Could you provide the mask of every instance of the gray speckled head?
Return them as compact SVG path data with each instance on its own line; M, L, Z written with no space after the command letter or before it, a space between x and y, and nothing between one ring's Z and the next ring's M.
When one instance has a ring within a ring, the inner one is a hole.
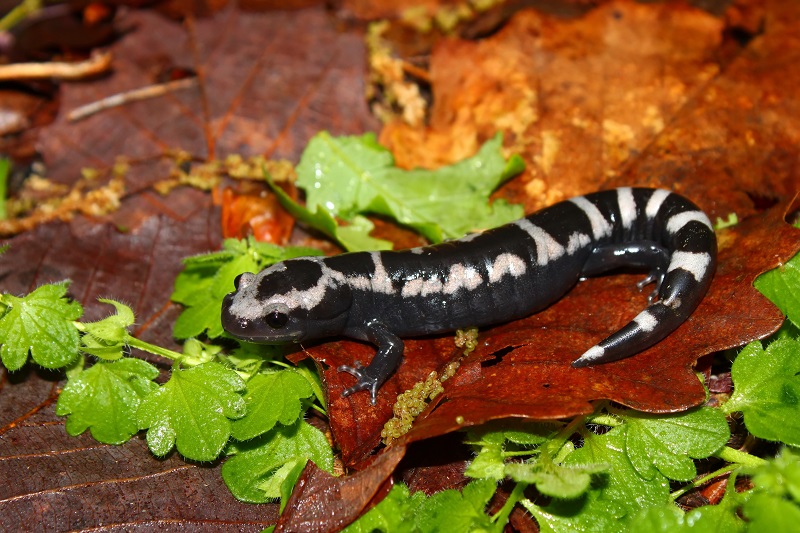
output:
M349 303L340 295L343 276L327 267L321 258L299 258L273 265L257 274L246 273L239 276L236 291L227 295L224 300L222 310L222 322L225 330L236 337L255 342L276 343L298 341L318 336L318 332L324 332L331 328L330 321L337 320Z

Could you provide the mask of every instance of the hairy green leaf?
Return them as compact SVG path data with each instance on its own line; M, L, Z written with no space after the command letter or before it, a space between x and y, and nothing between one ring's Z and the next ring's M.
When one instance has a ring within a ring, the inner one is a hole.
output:
M407 486L400 483L393 486L391 491L383 500L354 522L344 529L342 533L371 533L375 532L388 533L410 533L416 531L412 518L416 511L427 498L423 492L419 491L411 495Z
M139 430L136 417L136 413L142 399L159 386L152 381L160 374L155 367L144 361L132 358L124 358L114 362L101 362L70 378L59 397L55 414L68 417L65 430L71 435L79 435L89 428L93 437L100 442L108 444L120 444L125 442Z
M493 524L485 510L489 501L495 493L496 485L493 480L475 480L470 483L460 492L453 490L446 490L435 494L423 501L415 512L413 518L417 530L428 532L470 531L502 531L504 524Z
M307 379L293 370L282 370L274 372L255 374L246 384L247 391L244 397L247 407L246 415L232 423L232 436L238 440L244 440L251 439L269 431L278 423L285 425L293 424L301 414L302 408L301 399L309 397L314 393Z
M127 344L128 334L127 330L135 321L134 313L130 307L114 300L100 299L100 302L115 306L116 313L98 321L82 324L84 334L81 340L81 350L85 352L105 360L116 360L123 357Z
M656 469L668 478L680 481L689 481L697 474L693 459L706 458L725 445L730 437L730 431L724 415L717 409L703 407L693 410L672 415L654 415L627 410L623 414L626 436L626 451L631 462L640 476L651 479Z
M5 313L0 319L0 357L5 367L11 371L19 369L26 363L29 353L35 362L46 368L61 368L73 361L78 356L79 334L74 322L84 313L79 302L71 301L65 298L68 282L59 283L43 285L26 296L18 297L7 294L2 295L2 302L8 307Z
M659 505L668 501L669 491L669 480L658 472L648 479L639 475L625 452L625 426L614 428L604 435L585 434L584 446L569 454L564 462L564 466L575 466L608 465L608 469L600 475L597 483L579 498L569 500L555 499L547 506L542 507L528 500L520 502L534 515L542 532L581 531L616 531L621 529L619 521L653 505Z
M589 488L594 474L605 471L608 466L601 464L590 464L567 466L556 464L548 454L543 452L530 462L522 463L511 463L506 465L505 472L513 481L535 484L538 490L545 495L563 499L574 499L585 493Z
M276 427L268 433L254 440L236 446L238 453L226 461L222 468L222 476L229 489L239 500L254 503L261 503L281 497L281 484L291 474L298 462L304 463L310 459L320 468L329 471L333 468L333 453L324 435L318 430L301 419L292 425Z
M800 341L794 339L782 338L772 342L765 351L759 341L752 342L741 351L733 362L731 373L734 384L734 391L730 399L721 408L727 413L742 411L747 429L755 436L800 447L800 419L797 415L800 408Z
M218 456L231 434L231 420L243 416L245 411L245 402L237 392L245 388L244 381L233 371L215 362L208 362L187 370L173 369L170 380L158 389L150 393L140 405L137 414L139 427L147 430L147 442L152 452L159 456L166 455L175 445L181 454L190 459L209 462Z
M759 276L754 283L755 287L778 307L796 327L800 328L800 254L797 254L786 263Z

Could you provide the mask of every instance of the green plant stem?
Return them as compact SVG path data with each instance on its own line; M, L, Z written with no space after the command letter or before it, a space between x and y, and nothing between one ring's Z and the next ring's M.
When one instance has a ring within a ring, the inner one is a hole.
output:
M675 491L670 494L670 499L674 501L681 496L689 491L701 486L716 478L736 470L742 466L739 464L729 464L696 480L689 484Z
M521 500L524 491L529 484L520 482L514 488L503 506L496 514L491 517L491 521L496 524L499 524L503 526L508 522L508 518L515 505Z
M545 445L548 452L552 457L555 457L571 436L582 428L587 417L579 416L572 420L563 428L548 442Z
M725 446L713 455L727 462L750 467L758 467L768 463L763 459L742 451Z
M0 31L7 31L30 15L35 13L41 9L42 5L41 0L24 0L5 15L0 21Z
M174 361L178 361L183 358L183 354L164 348L154 345L131 336L126 339L128 345L135 348L157 355L165 357Z
M597 414L599 415L592 416L588 418L587 422L594 424L607 426L612 427L616 427L622 425L622 421L614 415L608 414Z

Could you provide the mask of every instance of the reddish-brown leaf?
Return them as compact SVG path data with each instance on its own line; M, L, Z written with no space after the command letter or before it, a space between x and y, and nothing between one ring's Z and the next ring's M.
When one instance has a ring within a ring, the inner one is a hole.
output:
M386 494L381 489L405 453L404 446L395 446L388 449L376 458L368 468L347 477L336 477L320 469L312 463L308 464L297 484L276 527L274 532L316 532L320 533L337 531L351 522L364 511L372 500Z

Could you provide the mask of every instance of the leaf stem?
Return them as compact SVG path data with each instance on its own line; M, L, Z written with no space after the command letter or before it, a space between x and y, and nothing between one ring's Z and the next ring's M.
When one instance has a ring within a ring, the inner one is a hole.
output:
M726 446L725 446L713 455L730 463L742 466L755 467L761 466L767 463L767 461L763 459L745 452Z
M174 361L178 361L183 358L183 354L146 342L129 335L126 341L129 346L157 355L165 357Z
M693 489L704 485L710 481L716 478L739 469L742 466L739 464L730 464L695 480L695 481L675 491L670 494L670 499L674 501L681 496Z
M515 505L521 500L524 491L529 484L521 482L516 484L516 485L501 509L496 514L491 517L491 521L504 527L508 520L508 518Z
M616 427L621 426L623 422L617 417L611 414L599 414L594 416L590 416L587 420L587 422L594 424L602 425L612 427Z

